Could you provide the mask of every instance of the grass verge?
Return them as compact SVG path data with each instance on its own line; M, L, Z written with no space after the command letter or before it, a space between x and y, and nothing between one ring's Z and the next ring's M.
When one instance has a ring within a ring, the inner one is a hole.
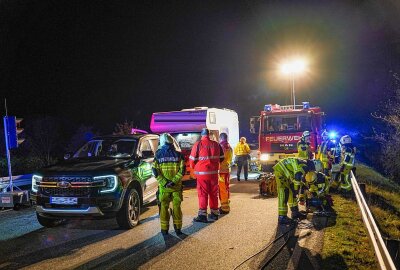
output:
M325 229L324 238L324 244L321 256L322 256L322 262L321 269L335 270L338 269L377 269L378 267L376 263L374 253L369 241L366 230L361 217L361 214L355 201L351 199L345 198L339 195L333 194L334 206L338 216L329 218L328 225Z
M383 235L391 239L400 239L400 186L386 178L369 167L362 164L357 164L357 181L360 182L366 183L366 190L367 194L366 199L369 206Z

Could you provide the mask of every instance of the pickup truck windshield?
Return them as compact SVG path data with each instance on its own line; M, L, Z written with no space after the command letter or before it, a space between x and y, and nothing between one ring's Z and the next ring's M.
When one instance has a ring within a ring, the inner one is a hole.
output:
M92 140L88 142L79 149L73 156L73 158L99 158L103 157L120 158L127 158L132 156L136 148L137 141L132 139L118 139L109 138L105 139L98 139Z

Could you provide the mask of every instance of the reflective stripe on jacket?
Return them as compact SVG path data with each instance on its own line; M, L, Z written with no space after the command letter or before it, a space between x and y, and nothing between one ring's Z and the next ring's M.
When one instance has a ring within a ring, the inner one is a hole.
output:
M350 168L354 167L355 161L355 151L356 153L355 147L351 146L353 145L345 146L343 144L341 151L341 157L340 164Z
M231 166L232 159L233 153L232 149L227 141L224 141L220 143L222 147L224 154L224 160L221 162L220 167L220 173L229 173L231 170L230 166Z
M189 159L190 167L194 168L195 174L199 175L218 174L220 164L224 159L224 153L222 148L219 143L214 141L210 140L209 136L202 136L201 140L195 143L191 151Z
M175 185L172 189L180 190L181 186L181 180L185 172L185 161L183 155L175 150L173 145L167 144L158 149L155 155L153 166L153 172L159 183L160 187L164 187L167 182L171 181L175 183Z
M297 158L293 158L289 157L281 160L275 165L273 167L274 173L277 173L283 176L287 179L289 179L297 184L299 184L295 179L295 175L299 172L303 174L304 176L305 172L304 168L307 167L306 162L305 160Z
M317 159L320 160L322 162L329 162L329 155L328 151L330 151L331 150L327 147L330 145L330 141L323 141L319 147L318 146L318 150Z
M246 143L239 142L236 146L234 150L234 154L237 156L244 156L250 154L250 148L248 144Z
M300 140L297 144L298 157L301 158L307 159L311 159L312 158L312 154L310 146L310 143L308 143L302 140Z

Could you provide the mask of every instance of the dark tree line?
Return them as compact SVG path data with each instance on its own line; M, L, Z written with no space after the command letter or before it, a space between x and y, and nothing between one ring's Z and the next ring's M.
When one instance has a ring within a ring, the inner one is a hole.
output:
M42 167L50 165L62 160L65 153L77 151L76 150L93 137L101 134L97 129L91 126L73 124L66 120L61 118L45 116L28 119L24 119L23 124L24 131L22 135L26 140L16 149L11 149L11 155L12 171L13 175L17 175L31 173ZM5 145L3 125L0 128L0 176L7 176L8 172ZM125 122L117 123L114 128L113 134L123 135L131 133L131 129L135 127L132 121L125 120Z
M378 127L374 127L374 134L373 138L380 146L380 157L378 160L379 164L383 169L386 175L396 182L400 184L400 75L397 73L393 73L392 79L386 92L389 96L382 106L381 110L372 114L373 117L378 120Z

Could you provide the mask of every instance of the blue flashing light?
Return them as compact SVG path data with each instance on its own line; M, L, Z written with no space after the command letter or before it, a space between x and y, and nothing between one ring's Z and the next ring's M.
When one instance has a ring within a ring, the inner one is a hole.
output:
M264 106L264 111L271 112L272 110L272 105L270 104Z
M303 109L309 109L310 107L310 103L308 102L302 102L303 106Z
M329 139L333 140L334 139L337 137L337 133L335 131L331 131L331 133L330 131L328 137L329 135Z

